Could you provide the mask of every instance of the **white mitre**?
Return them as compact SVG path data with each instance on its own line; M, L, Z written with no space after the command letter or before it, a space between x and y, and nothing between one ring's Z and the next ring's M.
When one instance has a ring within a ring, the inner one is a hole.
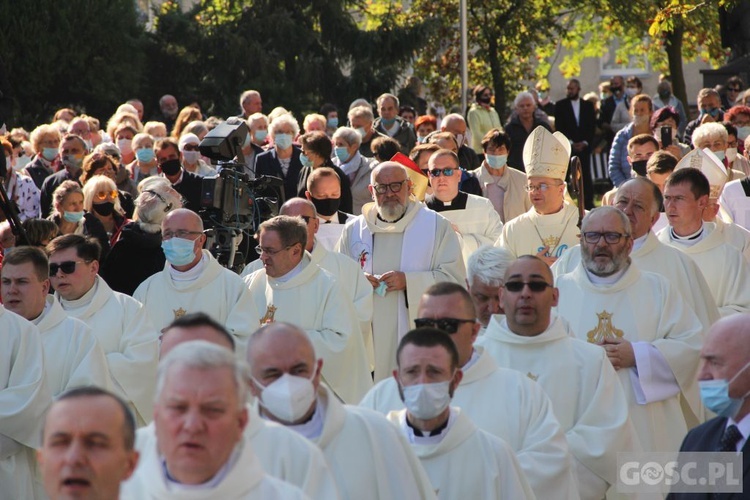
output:
M565 181L570 159L571 149L570 141L560 132L551 133L542 126L538 126L526 140L523 151L523 160L527 177L547 177Z
M674 170L686 168L695 168L701 171L708 179L710 186L710 199L715 200L719 198L724 186L728 180L728 174L721 161L709 148L700 149L696 148L683 157L676 166Z

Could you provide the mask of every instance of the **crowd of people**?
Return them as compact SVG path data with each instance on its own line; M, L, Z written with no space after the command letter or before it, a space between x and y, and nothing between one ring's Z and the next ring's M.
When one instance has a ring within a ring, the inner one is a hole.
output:
M581 82L568 80L565 99L552 103L544 83L516 95L509 121L501 125L490 87L479 85L468 113L436 116L389 93L352 102L344 119L331 104L299 121L281 106L264 115L261 93L251 89L240 95L241 114L224 119L205 117L196 103L180 108L174 95L163 95L152 121L144 120L144 104L136 98L121 105L105 124L66 107L30 132L12 127L0 137L5 154L1 178L10 202L0 235L0 499L117 498L510 499L600 499L641 497L618 489L618 454L690 451L746 451L750 425L750 109L742 99L743 81L730 78L725 93L707 87L698 93L699 116L691 121L665 78L654 97L645 94L640 79L617 77L599 86L601 94L581 96ZM202 182L226 167L201 154L200 141L220 123L247 126L234 164L250 178L277 177L284 200L277 215L259 223L242 273L224 267L208 248L202 209ZM596 201L591 162L608 150L612 190ZM568 191L570 158L581 159L585 191L574 201ZM750 491L750 458L744 458L744 487Z

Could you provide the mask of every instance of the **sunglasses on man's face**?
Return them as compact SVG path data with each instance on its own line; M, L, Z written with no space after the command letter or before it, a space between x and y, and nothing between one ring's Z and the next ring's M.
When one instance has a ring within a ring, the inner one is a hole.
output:
M50 276L56 276L60 270L65 274L71 274L75 272L77 263L89 263L86 261L81 260L77 261L65 261L58 263L49 263L49 272Z
M429 327L436 328L450 334L455 334L462 323L475 323L474 319L441 318L439 319L425 318L418 318L414 320L416 328Z
M539 293L545 291L549 287L554 286L543 281L531 281L527 282L517 281L508 281L503 286L507 291L516 293L522 291L527 284L531 292L535 293Z

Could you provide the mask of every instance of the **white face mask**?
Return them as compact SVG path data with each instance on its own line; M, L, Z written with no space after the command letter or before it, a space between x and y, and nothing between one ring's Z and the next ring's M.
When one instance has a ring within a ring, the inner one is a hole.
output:
M252 379L262 390L260 397L260 404L270 413L282 421L290 423L300 420L309 410L315 399L315 390L311 380L316 375L314 370L310 379L285 373L280 377L265 387L254 378Z
M19 171L26 167L30 162L32 158L24 154L18 157L14 166L13 167L14 171Z
M408 411L415 417L421 420L428 420L436 417L442 413L449 405L451 400L450 391L452 379L444 382L425 384L419 384L403 387L403 397L404 403Z
M456 140L459 148L463 145L465 137L465 135L463 134L457 134L456 136Z
M184 160L187 164L193 165L193 164L197 163L200 158L200 152L198 151L183 151L182 153Z
M127 155L131 153L132 151L132 140L130 139L121 139L117 140L117 146L120 151L123 155Z
M736 158L738 154L738 152L737 148L727 148L726 151L726 157L729 163L733 163Z

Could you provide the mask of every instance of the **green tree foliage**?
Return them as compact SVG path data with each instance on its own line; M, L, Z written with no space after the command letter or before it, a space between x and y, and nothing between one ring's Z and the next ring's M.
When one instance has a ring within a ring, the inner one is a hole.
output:
M399 26L392 12L384 11L369 28L361 28L354 18L364 16L366 4L351 0L261 0L247 1L206 0L184 15L172 4L167 4L158 19L149 58L149 74L159 76L149 79L148 94L154 99L166 92L174 93L182 104L187 99L197 99L210 114L226 115L239 112L238 96L244 89L257 89L263 94L265 109L280 105L299 113L317 111L324 102L332 102L344 111L353 99L360 97L371 99L393 87L421 44L428 30L428 23Z
M63 106L72 106L95 116L108 117L115 106L133 95L140 86L142 55L142 29L138 24L133 0L70 0L55 2L44 0L0 1L0 49L7 74L7 86L1 90L10 104L8 124L31 126L49 120L56 109Z

